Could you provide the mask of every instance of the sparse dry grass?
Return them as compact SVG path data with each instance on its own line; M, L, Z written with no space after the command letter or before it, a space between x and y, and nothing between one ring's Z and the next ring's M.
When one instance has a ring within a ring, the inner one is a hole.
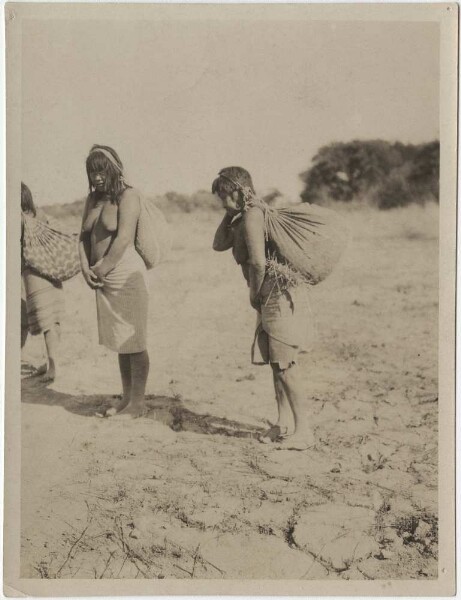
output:
M250 366L249 352L255 320L243 278L231 255L211 251L213 233L222 216L212 213L169 215L175 236L171 260L151 274L150 349L152 369L148 384L149 418L128 425L91 417L95 409L111 402L120 389L116 357L97 345L94 297L79 277L66 284L67 321L63 322L60 377L50 389L24 379L22 423L22 573L24 577L103 578L249 578L364 579L433 578L437 576L437 259L437 211L430 205L383 212L356 209L347 216L353 234L351 244L334 274L311 292L318 333L314 351L302 359L303 380L318 447L304 454L273 450L255 441L256 433L277 416L269 368ZM43 350L39 339L29 340L24 357L38 365ZM363 533L357 553L346 554L355 545L346 524L357 513L356 530ZM311 530L305 529L314 511L328 516ZM344 527L345 544L328 545Z

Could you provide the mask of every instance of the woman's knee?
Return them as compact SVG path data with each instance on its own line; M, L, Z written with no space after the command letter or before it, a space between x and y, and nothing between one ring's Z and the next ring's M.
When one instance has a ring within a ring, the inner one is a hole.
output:
M149 356L147 350L143 350L145 351L130 354L130 359L132 366L136 367L149 368Z
M296 362L295 361L291 361L289 362L272 362L270 363L273 370L276 372L286 373L286 372L294 370L296 366Z

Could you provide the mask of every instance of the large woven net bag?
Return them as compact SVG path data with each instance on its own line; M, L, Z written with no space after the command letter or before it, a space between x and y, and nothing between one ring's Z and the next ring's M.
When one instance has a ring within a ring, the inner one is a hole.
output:
M22 251L25 264L42 276L52 281L61 282L68 280L80 272L80 263L78 249L78 234L64 234L38 218L22 213Z
M308 283L315 285L324 280L333 270L344 251L349 239L349 232L342 217L334 211L320 206L302 203L282 208L269 207L266 203L247 192L245 206L246 211L251 206L259 206L264 214L266 239L271 241L276 251L276 256L286 263Z
M168 224L162 212L156 205L152 199L140 198L140 215L138 221L135 239L135 247L137 251L143 259L147 269L152 269L167 259L171 248L171 238Z

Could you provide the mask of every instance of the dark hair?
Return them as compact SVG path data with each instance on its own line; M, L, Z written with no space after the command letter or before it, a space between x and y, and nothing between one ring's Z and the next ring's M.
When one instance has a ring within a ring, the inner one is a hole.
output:
M254 194L255 192L251 176L249 172L243 168L234 166L225 168L220 171L218 177L213 181L212 188L212 193L216 193L221 197L223 196L232 195L234 191L238 191L240 201L244 202L245 200L242 188L249 188Z
M21 210L25 213L32 213L35 218L36 215L36 209L33 200L31 192L27 185L21 182Z
M113 203L118 203L120 196L124 190L130 187L125 181L123 175L123 165L116 151L110 147L97 144L92 146L86 161L86 169L89 185L90 194L94 194L94 189L92 184L90 175L93 173L103 173L105 177L105 192ZM105 152L109 154L113 160L108 157Z

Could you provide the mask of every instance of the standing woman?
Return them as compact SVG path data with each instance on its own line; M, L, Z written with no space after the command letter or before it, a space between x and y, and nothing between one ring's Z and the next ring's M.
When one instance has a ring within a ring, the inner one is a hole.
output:
M255 197L252 180L249 172L239 166L222 169L212 185L212 191L222 203L226 213L216 232L212 248L217 251L232 250L235 261L239 264L249 287L250 304L257 311L258 321L252 351L252 364L271 364L273 381L278 410L278 419L275 425L265 432L260 439L263 443L276 442L278 447L290 450L305 450L313 446L315 441L310 422L307 400L301 382L298 360L299 352L308 348L312 324L306 286L293 287L281 290L267 268L267 258L276 254L275 249L265 237L265 222L262 208L248 200Z
M86 168L89 184L89 191L83 215L79 247L81 266L84 279L90 288L96 290L96 297L99 343L118 354L118 358L124 395L118 406L108 410L104 415L128 418L141 417L145 412L145 388L149 370L149 359L146 347L147 315L148 311L148 289L145 263L134 247L137 224L140 212L140 193L125 182L123 174L123 165L117 153L108 146L94 145L86 160Z
M21 269L25 300L22 297L21 306L21 348L25 344L27 337L27 332L36 335L43 333L46 347L48 362L37 370L37 375L43 375L42 382L52 382L56 376L56 369L57 355L60 338L60 325L64 310L64 300L62 283L55 283L40 275L29 267L24 259L23 252L24 223L22 223L21 246ZM43 212L40 216L34 204L30 189L23 183L21 183L21 210L23 214L33 218L39 218L47 223L47 219Z

